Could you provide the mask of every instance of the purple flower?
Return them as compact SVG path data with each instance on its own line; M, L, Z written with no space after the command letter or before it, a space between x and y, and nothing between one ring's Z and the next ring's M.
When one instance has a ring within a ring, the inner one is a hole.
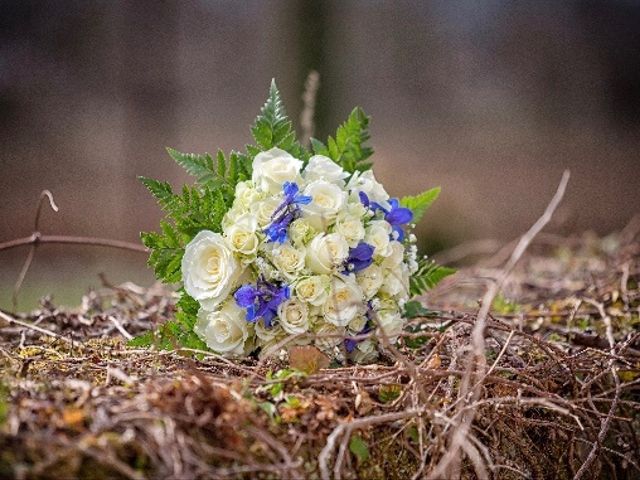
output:
M375 212L381 210L384 214L384 218L392 227L397 234L397 239L401 242L404 238L404 232L401 226L410 222L413 218L413 214L411 210L405 207L401 207L397 198L393 198L388 201L390 208L386 208L375 202L371 202L366 193L360 192L359 194L360 202L366 207Z
M269 241L273 242L284 243L287 239L288 228L292 221L300 216L300 205L305 205L311 203L312 197L299 194L299 186L294 182L285 182L283 185L284 200L273 213L271 217L271 223L264 231Z
M358 343L362 341L362 339L346 338L344 341L345 348L348 353L350 353L354 351ZM358 332L357 336L363 335L371 331L372 329L367 322L363 328L360 332Z
M288 285L283 285L279 286L274 283L270 283L260 278L255 285L249 284L242 285L234 294L234 298L238 306L247 310L246 318L248 322L254 323L262 317L265 327L271 328L273 319L277 316L277 311L280 304L290 298L290 289Z
M345 263L345 269L342 274L356 273L365 269L372 264L373 260L374 247L364 242L360 242L357 246L349 250L349 255Z

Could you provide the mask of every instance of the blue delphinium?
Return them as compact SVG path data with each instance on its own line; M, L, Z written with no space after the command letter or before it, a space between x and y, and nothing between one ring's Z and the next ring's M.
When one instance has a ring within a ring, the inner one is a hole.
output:
M401 226L407 224L413 219L413 213L410 209L400 206L398 198L392 198L388 201L390 208L386 208L375 202L372 203L365 192L359 192L359 197L361 202L365 207L370 209L375 212L381 210L384 214L384 218L392 227L394 232L396 232L398 241L402 241L404 238L404 231Z
M261 278L258 278L256 285L248 284L242 285L234 294L234 298L238 306L247 310L246 320L252 323L257 322L261 317L266 328L271 328L273 319L277 316L277 311L280 304L290 298L290 289L287 284L279 286L274 283L270 283Z
M271 222L264 232L266 234L268 241L282 243L286 241L288 237L288 228L292 221L300 216L300 205L308 205L311 201L313 197L300 194L298 185L294 182L285 182L283 185L284 200L273 213L271 217Z
M374 247L364 242L360 242L356 247L350 248L348 257L345 263L345 267L344 274L352 273L356 273L365 269L373 263L373 259Z

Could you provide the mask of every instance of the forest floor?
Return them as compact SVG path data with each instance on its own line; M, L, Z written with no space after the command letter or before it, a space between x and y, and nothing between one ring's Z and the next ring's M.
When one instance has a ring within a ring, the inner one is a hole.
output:
M395 348L387 348L377 365L320 368L312 353L298 350L294 369L282 358L231 361L209 353L183 350L163 351L127 347L127 338L153 328L174 315L175 295L159 286L146 290L130 283L87 292L76 309L60 309L44 298L40 309L26 314L0 314L0 478L130 478L380 478L399 479L422 478L640 478L640 226L636 221L619 233L603 238L587 235L562 238L543 234L530 246L497 295L478 335L474 335L480 304L489 280L498 276L514 245L474 260L423 298L426 309L414 309L408 330ZM451 260L475 253L473 244L448 253ZM479 343L485 355L473 355Z

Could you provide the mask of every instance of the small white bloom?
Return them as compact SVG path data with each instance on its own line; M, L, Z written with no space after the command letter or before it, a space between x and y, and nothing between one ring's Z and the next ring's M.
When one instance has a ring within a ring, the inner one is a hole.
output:
M207 230L200 231L196 236L186 247L181 266L184 285L185 290L190 296L199 301L204 308L212 310L229 295L242 271L239 263L221 235Z
M234 223L225 230L225 235L232 250L247 256L255 255L259 245L259 240L256 234L258 227L257 219L251 213L246 213L236 218Z
M292 298L280 304L278 308L278 314L279 322L285 332L292 334L304 333L308 330L309 322L308 308L305 304L294 298Z
M196 333L207 345L211 349L218 353L231 356L244 354L245 348L245 343L249 336L249 331L247 323L245 319L245 311L239 308L232 299L225 303L221 309L212 311L201 309L198 314L198 319L194 329Z
M356 247L361 240L365 237L365 229L361 218L348 214L339 214L335 224L335 231L343 236L351 248Z
M370 200L378 203L385 202L389 199L389 196L382 185L376 180L372 170L368 170L362 173L357 172L352 176L347 185L347 189L356 192L356 193L361 191L367 194Z
M366 230L365 241L367 243L374 247L374 256L385 257L391 255L390 239L390 235L392 231L391 225L386 220L375 220L370 223Z
M315 275L303 278L296 283L295 290L297 298L314 306L320 306L324 304L328 296L330 285L330 277L326 275Z
M371 299L378 291L383 284L384 278L382 268L374 264L373 264L368 267L356 275L356 279L363 292L366 299Z
M286 181L295 182L299 181L300 177L300 172L303 162L295 158L287 152L275 147L267 151L257 154L253 162L253 168L252 179L255 186L265 192L274 194L282 191L282 186Z
M320 231L326 231L328 227L334 223L338 213L345 207L347 200L347 193L342 189L336 185L323 180L317 180L307 185L303 193L313 199L309 204L302 206L303 217L316 229Z
M349 247L344 237L336 233L330 234L319 234L311 241L307 249L306 258L306 263L308 268L315 273L322 274L329 274L337 267L343 264L347 258L349 253Z
M273 246L270 252L270 257L273 264L283 275L286 278L290 280L296 277L299 272L305 267L305 256L306 252L303 246L299 249L286 242L285 244L277 245Z
M326 321L337 326L345 326L357 315L365 310L364 297L362 291L355 281L348 279L346 281L340 278L336 277L331 280L331 291L327 300L323 307L323 313Z
M316 180L324 180L344 188L344 179L350 175L328 157L320 155L315 155L310 158L304 170L303 175L307 182L312 182Z

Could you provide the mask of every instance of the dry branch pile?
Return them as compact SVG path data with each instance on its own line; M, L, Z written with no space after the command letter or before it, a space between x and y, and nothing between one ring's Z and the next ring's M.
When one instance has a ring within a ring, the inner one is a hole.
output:
M498 278L502 252L456 274L428 296L428 311L414 320L397 348L387 348L381 364L322 369L305 374L290 369L284 358L234 362L213 355L181 350L161 352L128 348L125 340L173 316L173 294L158 288L147 290L128 284L88 293L76 311L61 310L45 299L40 310L19 317L0 315L0 478L364 478L640 478L640 242L638 225L630 225L624 232L602 239L587 236L565 239L542 235L529 249L495 298L482 335L484 357L473 355L473 331L488 279Z

